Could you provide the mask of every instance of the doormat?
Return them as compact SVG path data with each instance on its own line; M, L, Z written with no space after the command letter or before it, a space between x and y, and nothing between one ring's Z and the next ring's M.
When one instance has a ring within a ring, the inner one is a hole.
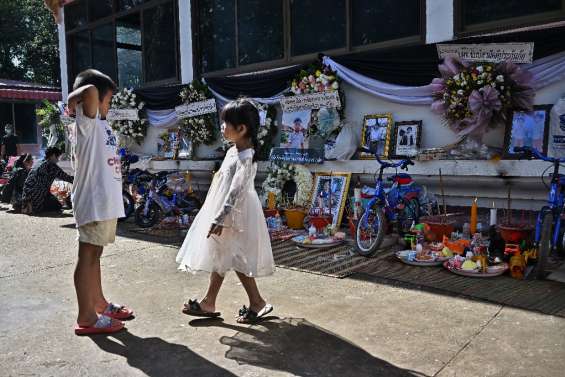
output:
M372 258L366 258L358 255L355 251L354 246L350 243L343 244L339 246L321 249L301 248L291 241L280 241L272 243L273 254L277 267L316 274L338 278L344 278L352 274L379 262L380 257ZM396 239L386 240L383 243L383 248L390 249L396 243Z
M520 280L514 279L507 275L491 278L473 278L456 275L441 267L417 267L407 265L397 260L392 252L387 252L385 256L380 257L379 263L369 263L356 270L359 274L355 276L363 280L374 281L381 281L385 283L393 283L410 288L413 287L438 293L446 293L452 296L468 297L494 303L556 316L565 317L565 284L547 280Z

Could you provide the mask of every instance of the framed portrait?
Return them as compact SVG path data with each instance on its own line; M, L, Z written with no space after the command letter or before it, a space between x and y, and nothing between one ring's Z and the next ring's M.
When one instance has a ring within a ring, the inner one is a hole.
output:
M281 139L280 148L305 149L309 149L309 137L308 137L311 118L311 110L305 110L303 111L299 111L287 113L283 113L282 120Z
M324 173L320 172L315 174L314 181L314 186L311 199L311 203L310 215L332 215L332 225L338 227L341 223L346 202L351 178L351 173Z
M392 113L384 113L382 114L366 115L363 122L361 146L377 153L372 153L360 152L360 159L374 159L376 154L382 158L388 158L390 151L391 137L393 125L392 117Z
M419 121L409 121L395 122L394 132L394 136L393 140L394 144L391 158L397 158L414 157L418 154L421 143L422 121L418 120Z
M549 121L552 105L535 105L532 112L523 112L517 111L513 112L509 118L505 133L504 151L503 156L510 159L520 157L514 151L515 147L527 146L537 149L543 154L547 154L549 129Z

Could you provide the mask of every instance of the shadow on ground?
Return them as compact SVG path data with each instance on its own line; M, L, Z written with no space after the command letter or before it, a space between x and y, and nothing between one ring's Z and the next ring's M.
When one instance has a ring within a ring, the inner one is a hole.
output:
M121 356L127 359L127 363L132 367L138 369L150 377L175 376L224 377L235 376L234 374L200 356L184 345L167 342L157 337L141 338L125 330L118 333L107 336L100 335L91 337L94 342L105 352Z
M370 377L386 376L391 377L405 377L424 376L420 373L400 368L373 356L358 346L341 337L311 323L304 319L296 318L279 319L278 317L270 317L253 326L235 326L224 323L222 319L197 319L190 322L191 326L199 327L206 326L217 326L238 331L234 336L221 338L219 342L230 347L225 357L241 364L259 367L270 370L284 371L297 376L314 376L341 377L345 376Z

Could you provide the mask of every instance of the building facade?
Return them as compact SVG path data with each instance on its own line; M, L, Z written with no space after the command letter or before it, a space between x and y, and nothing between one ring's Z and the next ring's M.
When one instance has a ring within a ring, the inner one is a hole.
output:
M395 48L408 49L423 45L469 37L564 26L565 3L560 0L523 1L519 0L406 0L398 1L342 0L108 0L76 0L64 7L64 24L59 26L62 90L65 99L76 74L87 67L97 68L113 77L121 87L153 88L190 82L194 78L213 78L267 71L315 60L320 53L336 56L385 51ZM437 176L440 167L443 171L448 201L453 204L467 204L474 195L483 198L481 205L490 206L494 200L500 206L507 194L500 186L512 183L516 207L535 208L546 194L538 179L545 165L537 161L504 161L500 162L443 160L419 163L410 171L433 191L438 191ZM348 84L344 84L347 105L345 117L353 123L360 134L363 117L368 114L392 113L395 121L423 120L422 148L438 147L454 142L457 137L428 106L404 105L377 98ZM370 176L377 168L374 161L348 161L344 162L328 162L310 169L321 171L349 171ZM565 92L565 81L546 86L536 93L535 104L554 104ZM149 154L155 152L155 140L160 130L151 129L141 151ZM486 142L496 143L504 138L504 129L496 129L484 137ZM209 164L202 162L186 163L189 168L207 170ZM163 168L174 166L161 163Z

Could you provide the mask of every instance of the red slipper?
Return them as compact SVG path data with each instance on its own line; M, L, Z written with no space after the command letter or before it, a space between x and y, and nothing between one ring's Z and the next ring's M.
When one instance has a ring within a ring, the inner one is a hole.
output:
M106 308L102 314L111 318L121 320L129 318L133 316L133 310L130 309L126 306L117 304L109 303L108 304Z
M77 324L75 326L75 335L84 335L105 334L118 332L124 328L124 323L120 321L116 320L104 315L101 315L93 326L81 326Z

